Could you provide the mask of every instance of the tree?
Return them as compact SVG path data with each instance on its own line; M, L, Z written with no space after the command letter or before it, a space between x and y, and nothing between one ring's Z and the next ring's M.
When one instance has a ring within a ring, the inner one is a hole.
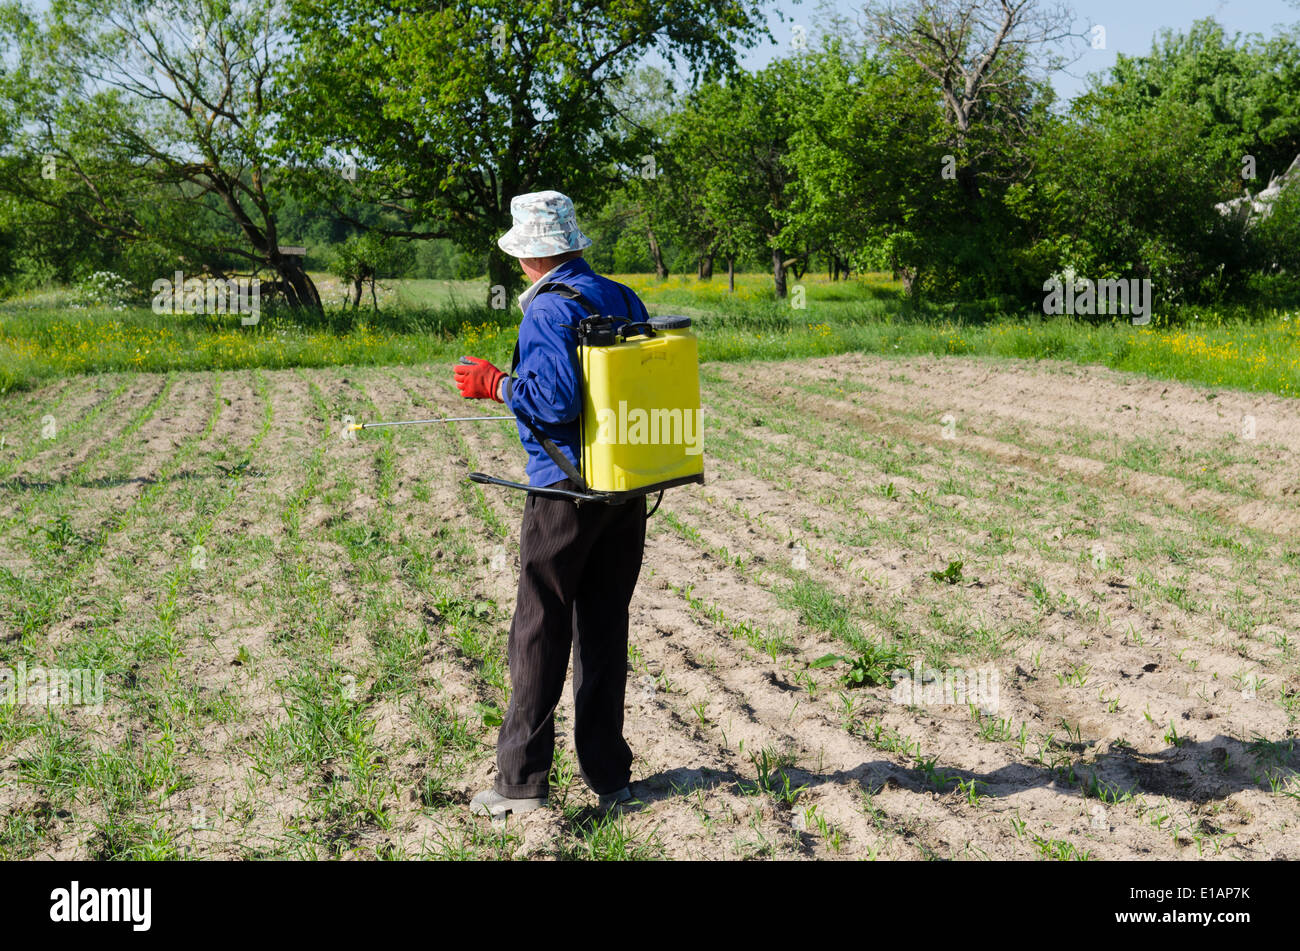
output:
M24 158L27 174L6 178L0 186L23 201L43 205L79 222L107 240L167 247L176 263L223 273L230 261L275 271L291 305L320 310L320 296L297 257L279 253L276 169L267 151L276 129L278 92L272 78L284 46L282 13L276 0L208 0L150 5L132 0L53 0L40 20L15 2L0 8L6 52L16 52L21 68L0 76L0 114L12 115L2 147Z
M635 0L477 0L456 4L386 0L295 0L293 23L301 44L291 68L284 110L298 119L286 132L284 155L306 168L348 155L357 163L356 181L319 173L310 179L316 194L341 209L370 199L399 214L405 225L384 230L385 234L422 239L446 237L463 247L488 250L489 284L517 288L519 269L496 247L496 238L511 226L510 199L520 193L554 187L573 198L581 214L598 210L605 196L632 173L647 150L647 135L626 135L617 120L616 81L634 69L640 56L653 48L690 65L694 79L734 67L738 45L750 46L765 29L755 0L671 0L650 4Z
M1053 271L1068 268L1091 279L1129 277L1149 278L1159 299L1170 302L1223 294L1238 281L1249 262L1240 218L1221 215L1215 206L1230 193L1233 170L1222 161L1230 131L1215 125L1196 107L1175 101L1160 101L1144 112L1098 111L1093 103L1082 103L1074 114L1053 125L1037 142L1034 179L1010 192L1008 202L1035 233L1031 254L1044 278Z
M410 268L414 258L413 247L409 242L401 242L396 239L385 239L373 231L348 238L335 249L331 270L338 277L353 288L352 306L354 310L358 309L365 284L369 285L373 309L378 312L376 282L379 277L391 277Z
M1300 28L1292 27L1271 38L1226 36L1222 26L1209 17L1195 22L1186 34L1163 29L1146 56L1119 55L1108 75L1095 77L1087 92L1074 103L1078 114L1095 123L1109 116L1138 117L1166 102L1187 105L1215 131L1220 150L1212 160L1232 170L1240 188L1251 188L1288 168L1300 150Z
M863 57L857 63L846 61L837 45L819 59L819 97L805 113L791 139L787 163L798 172L791 186L790 205L784 219L788 242L800 235L858 269L866 269L880 255L902 278L910 294L936 252L928 243L957 220L953 191L941 182L944 127L924 74L907 60Z
M680 185L687 180L677 166L668 136L674 111L680 107L679 98L669 78L656 67L645 67L615 83L612 98L617 111L617 120L627 138L645 142L648 150L625 183L619 189L613 203L622 207L619 223L623 228L634 227L644 234L645 244L657 276L661 281L669 275L669 268L661 239L669 235L676 237L681 216L679 211Z
M1285 184L1250 226L1252 240L1251 245L1255 252L1261 270L1266 274L1283 274L1294 290L1300 286L1300 183L1300 168L1289 176Z
M655 161L653 174L631 183L627 190L634 197L636 210L646 232L648 245L657 276L662 281L670 272L659 241L666 236L676 244L688 246L695 257L700 277L704 276L704 260L712 257L717 231L705 214L697 187L696 178L682 161L682 156L668 133L659 139L654 155Z
M1035 72L1041 77L1064 64L1062 55L1054 51L1059 42L1078 35L1070 31L1073 17L1066 5L1040 6L1039 0L908 0L904 2L871 2L864 8L865 30L878 48L894 52L912 61L934 82L943 103L945 117L953 132L951 142L958 162L957 179L970 199L978 198L983 161L999 154L998 139L1024 142L1030 133L1025 120L1032 111L1032 100L1038 93L1030 79Z
M1011 267L1025 239L1023 225L1004 205L1007 188L1030 177L1033 141L1047 122L1052 94L1045 75L1064 61L1054 49L1058 41L1073 37L1070 12L1062 5L1040 6L1037 0L911 0L869 3L863 12L871 66L845 89L851 103L838 118L833 112L825 119L827 141L821 147L805 135L799 144L801 173L810 168L814 180L801 198L800 213L818 226L818 206L829 207L837 191L849 191L871 211L858 234L871 236L870 247L860 247L860 256L884 255L912 295L927 287L949 296L998 295L1024 287L1024 275ZM865 136L879 151L851 149L852 139ZM829 149L839 158L828 168L820 162Z
M731 258L745 249L762 249L771 261L776 298L787 297L786 269L806 256L806 249L795 250L785 239L784 216L788 209L794 173L786 160L791 134L804 119L806 108L815 100L814 73L802 58L778 60L757 73L736 75L725 82L708 83L695 93L675 121L670 147L679 176L690 176L679 190L696 194L699 209L691 212L698 233L712 234L711 248Z
M1240 284L1250 270L1270 271L1287 267L1287 212L1264 228L1250 229L1244 216L1222 214L1217 205L1250 189L1252 171L1261 185L1290 165L1300 148L1300 61L1294 28L1268 41L1228 39L1216 21L1197 21L1186 34L1163 31L1146 57L1119 56L1111 72L1094 77L1086 94L1073 101L1070 113L1037 141L1034 181L1010 195L1011 204L1034 231L1031 253L1045 271L1069 268L1093 278L1135 276L1151 278L1155 293L1168 302L1219 297Z

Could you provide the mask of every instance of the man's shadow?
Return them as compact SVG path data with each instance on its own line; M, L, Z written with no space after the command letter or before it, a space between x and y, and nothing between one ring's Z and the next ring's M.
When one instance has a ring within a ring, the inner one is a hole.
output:
M0 483L0 493L45 493L61 488L81 489L112 488L129 485L152 486L161 480L149 476L117 477L105 476L72 480L63 479L44 481L30 481L21 475ZM245 478L265 478L265 472L246 466L226 466L218 465L211 471L184 470L166 477L161 482L172 483L232 477L238 475Z
M1115 802L1130 796L1147 795L1198 805L1222 800L1240 790L1282 788L1300 799L1300 739L1289 737L1272 741L1262 738L1244 741L1221 735L1206 741L1183 740L1155 753L1142 753L1128 746L1114 745L1094 758L1085 756L1092 743L1058 741L1038 753L1045 762L1015 762L989 772L944 767L936 760L905 766L884 759L864 762L850 769L819 773L794 765L784 768L793 789L805 784L810 791L822 785L855 785L873 794L891 785L917 792L950 792L964 786L980 796L1006 796L1035 788L1050 787L1065 795ZM655 773L635 783L633 792L643 804L682 797L699 791L725 787L752 792L757 780L732 770L680 767Z

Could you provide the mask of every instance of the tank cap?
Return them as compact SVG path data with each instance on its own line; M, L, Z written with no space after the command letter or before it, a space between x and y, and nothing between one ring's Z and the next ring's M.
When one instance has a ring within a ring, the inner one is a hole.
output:
M618 341L610 318L603 316L595 316L582 319L578 325L578 336L581 343L585 346L612 346Z
M672 330L689 328L691 325L691 317L683 315L662 315L651 317L649 321L652 328L656 330Z

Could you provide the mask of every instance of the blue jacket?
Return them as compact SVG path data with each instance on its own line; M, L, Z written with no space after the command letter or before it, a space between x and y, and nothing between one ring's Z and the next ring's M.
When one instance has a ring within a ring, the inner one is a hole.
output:
M533 296L526 304L519 332L519 362L513 378L506 383L505 403L517 417L526 415L540 431L552 440L560 452L580 468L581 436L579 418L583 400L581 371L577 351L577 324L588 315L579 303L552 292ZM563 263L546 276L545 282L561 282L577 290L605 316L641 321L650 319L647 310L636 294L623 285L597 274L580 256ZM548 486L567 478L547 454L526 423L517 422L520 439L528 455L526 470L530 486Z

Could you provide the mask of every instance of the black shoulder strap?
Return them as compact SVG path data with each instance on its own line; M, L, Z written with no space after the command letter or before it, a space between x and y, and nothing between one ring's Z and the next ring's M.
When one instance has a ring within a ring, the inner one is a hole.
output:
M624 301L628 321L633 322L637 322L637 315L634 315L628 288L621 283L615 282L619 289L621 295Z
M564 474L568 478L575 483L579 490L584 492L588 491L589 487L582 475L569 459L561 452L551 439L541 432L535 424L525 415L516 411L516 417L524 422L550 458Z
M534 293L534 297L543 293L556 293L565 298L576 301L589 316L599 316L598 310L585 296L569 285L559 282L547 282ZM517 368L520 358L518 341L516 341L512 357L511 368L512 376Z
M544 293L556 293L567 299L574 300L586 311L589 316L599 316L598 309L585 296L569 285L559 282L547 282L538 289L534 296Z
M584 493L589 487L582 475L569 459L560 452L552 440L544 435L532 420L516 411L517 417L524 422L550 458L571 481ZM574 288L560 282L549 282L540 287L534 295L545 293L557 293L566 298L575 301L591 316L598 316L598 311L590 301ZM513 352L511 366L511 376L515 373L520 360L519 344L517 339Z
M537 439L546 453L568 478L576 484L582 492L588 491L588 485L581 474L568 459L560 452L551 439L545 436L534 423L523 414L517 414ZM556 293L565 298L576 301L589 316L600 316L598 309L584 296L574 288L561 282L547 282L534 293L534 297L543 293ZM628 321L636 322L627 288L616 282L624 301ZM515 373L520 361L519 344L516 340L511 363L511 376Z

